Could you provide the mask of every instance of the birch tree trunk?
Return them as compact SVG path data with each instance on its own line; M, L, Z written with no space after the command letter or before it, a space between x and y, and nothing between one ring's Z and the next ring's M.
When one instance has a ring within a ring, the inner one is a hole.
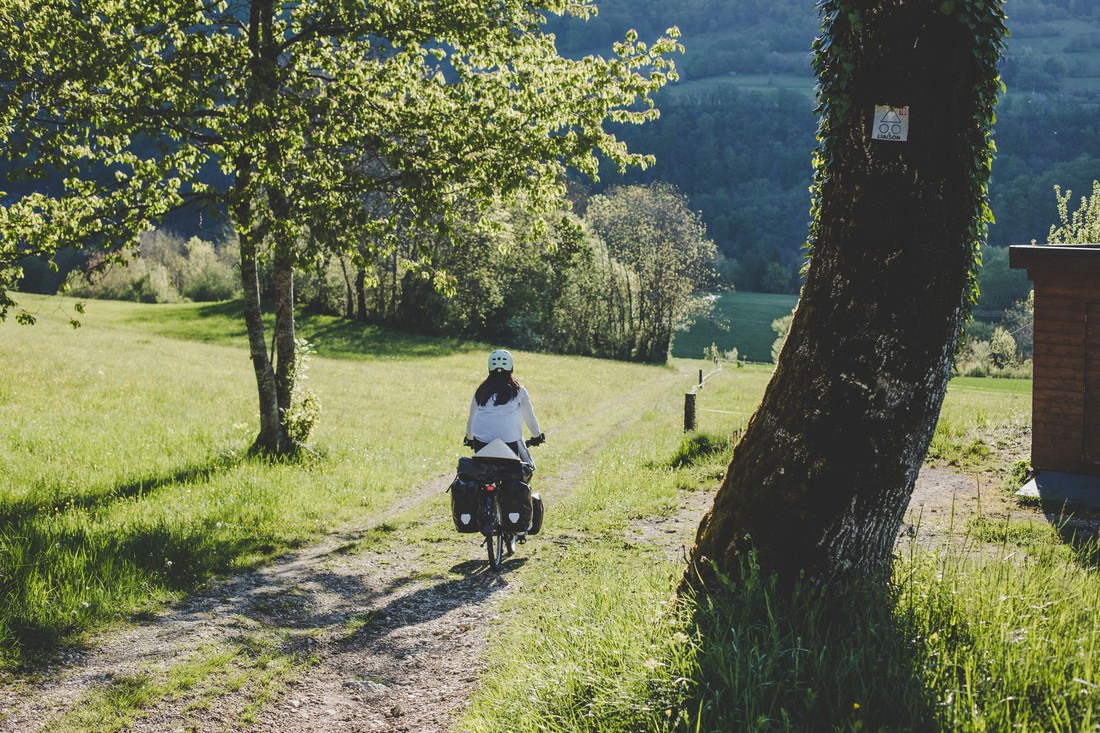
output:
M250 356L257 381L259 403L260 431L252 446L253 451L274 454L287 453L292 447L284 429L279 397L279 384L267 350L260 297L258 255L263 234L255 226L255 204L257 196L253 188L254 157L242 152L235 160L236 178L234 199L241 257L241 273ZM272 36L273 14L272 1L263 1L250 4L249 44L250 60L250 105L259 104L273 93L274 48Z
M988 166L983 109L980 92L996 82L996 73L978 61L976 33L937 0L827 3L843 10L824 42L839 47L852 68L844 86L850 106L832 105L822 123L822 136L833 136L820 172L811 267L777 369L738 446L711 509L699 527L685 584L706 587L715 581L714 570L735 576L750 551L760 565L790 579L804 572L820 578L881 571L888 567L899 527L937 421L966 304L985 191L975 166ZM907 109L908 140L874 140L885 114L876 104ZM999 12L1000 0L988 0L986 6Z
M294 260L288 243L277 244L274 261L275 323L273 335L277 360L276 365L277 402L284 430L286 411L290 408L295 376L295 358L294 279Z

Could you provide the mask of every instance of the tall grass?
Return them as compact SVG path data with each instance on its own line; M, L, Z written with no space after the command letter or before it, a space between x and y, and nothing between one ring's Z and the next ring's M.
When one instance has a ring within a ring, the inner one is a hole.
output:
M558 561L558 580L547 577L529 611L508 616L504 640L490 656L493 669L516 669L520 674L502 678L490 674L460 730L619 731L741 731L838 730L984 731L999 730L1066 731L1094 730L1100 722L1100 632L1096 616L1100 587L1094 569L1081 566L1056 544L1024 557L1007 545L999 552L947 549L899 558L890 583L857 582L843 587L802 583L785 590L747 561L744 572L715 593L674 605L667 568L623 560L624 553L602 545Z
M1071 537L1044 522L975 521L964 543L947 543L933 551L912 542L897 556L890 579L827 585L804 582L784 589L746 558L742 572L709 595L674 602L673 591L683 565L630 539L632 522L612 524L612 531L598 534L593 516L624 502L643 510L649 502L667 502L685 474L714 481L728 457L721 438L729 423L715 435L685 439L682 443L616 441L608 447L630 470L599 460L592 475L553 517L576 541L554 549L554 562L533 562L525 579L532 592L505 609L489 659L490 670L458 730L470 733L504 729L561 732L865 730L952 731L1028 730L1055 731L1095 730L1100 724L1099 588L1095 541ZM974 391L960 395L957 389L948 394L960 425L967 407L982 403L987 427L1012 418L1017 407L1012 399L1001 409ZM724 400L715 389L709 397L717 404Z

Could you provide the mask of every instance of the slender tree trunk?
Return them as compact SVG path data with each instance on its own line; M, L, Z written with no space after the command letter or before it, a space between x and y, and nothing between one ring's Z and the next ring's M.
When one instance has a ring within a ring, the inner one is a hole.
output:
M251 448L255 451L278 454L290 449L280 415L276 374L267 351L260 296L257 251L261 235L255 228L253 207L258 196L252 189L254 160L248 153L242 153L236 158L235 211L241 256L241 274L245 305L245 318L250 354L257 382L259 402L260 431ZM273 48L271 35L273 21L271 1L251 3L249 23L249 43L251 70L250 106L258 103L272 93L273 71L269 49Z
M294 263L290 244L284 243L276 246L274 263L275 316L274 337L277 359L277 401L280 414L283 417L290 406L294 386L295 364L294 276ZM285 416L282 421L285 426Z
M252 220L251 203L248 197L250 162L243 155L238 161L237 175L238 203L235 214L238 224L238 235L241 258L240 268L244 298L245 322L249 340L249 351L257 383L259 403L260 431L253 444L253 450L270 453L281 453L287 448L278 405L278 393L275 373L268 355L262 316L257 259L257 236L250 226Z
M398 290L399 286L398 279L398 254L396 244L391 255L390 266L390 294L388 306L388 312L386 316L386 322L393 325L397 320L397 312Z
M358 320L365 322L368 321L367 304L366 289L365 285L366 281L366 268L360 267L357 273L356 280L356 287L358 310Z
M346 290L346 298L344 312L344 317L349 320L354 318L355 312L355 296L353 286L348 271L346 258L341 256L339 260Z
M844 5L863 24L829 40L852 50L854 67L847 85L852 107L823 122L824 134L837 136L833 155L820 179L819 209L810 272L777 369L735 452L711 510L701 521L685 583L708 586L715 581L713 569L734 576L751 551L760 565L791 579L804 572L816 577L879 572L888 566L901 521L938 417L962 320L982 192L972 173L985 157L984 127L975 121L981 110L977 91L990 81L975 60L975 33L942 9L940 0L905 3L865 0ZM875 105L909 106L908 142L872 140Z

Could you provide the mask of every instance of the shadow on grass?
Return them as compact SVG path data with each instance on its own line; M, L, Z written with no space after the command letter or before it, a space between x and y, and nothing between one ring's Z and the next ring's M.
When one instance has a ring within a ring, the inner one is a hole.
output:
M484 346L468 340L406 333L359 321L325 315L298 313L296 317L296 335L313 343L319 356L330 358L404 359L441 357L464 352L482 350ZM159 306L157 310L138 311L141 322L153 325L153 330L164 336L208 342L244 344L247 337L242 301L236 300L199 305ZM274 322L269 305L265 303L265 327L270 332ZM215 328L212 322L220 322Z
M482 350L481 345L469 340L404 333L356 321L325 316L302 317L298 322L298 334L314 344L320 356L335 358L366 358L399 359L445 357L455 354Z
M895 612L895 599L886 585L863 582L825 587L804 582L785 590L758 570L749 569L736 582L727 580L720 590L689 600L690 626L696 632L697 650L689 677L692 693L676 707L681 710L673 730L927 730L937 728L934 707L918 674L920 666L912 632Z
M47 489L17 500L0 501L0 525L15 529L44 513L62 514L71 511L103 509L115 502L133 499L151 494L166 486L184 486L204 481L239 464L241 460L239 456L219 455L201 463L192 463L162 474L142 476L117 485L82 491Z
M1042 509L1048 521L1057 533L1061 541L1069 548L1078 564L1085 567L1100 568L1100 510L1088 508L1068 507L1064 503L1042 502Z
M232 468L241 462L241 458L233 456L216 456L205 462L191 464L165 473L148 475L115 485L86 491L77 491L57 489L45 489L30 496L23 496L20 500L0 501L0 525L16 530L44 513L63 514L67 512L97 510L109 506L115 502L126 501L151 494L168 486L186 485L205 481L218 474Z
M163 522L149 526L121 526L106 530L28 522L16 532L0 534L0 558L6 570L0 580L0 594L5 600L4 614L0 621L0 655L5 666L31 670L51 661L57 649L79 647L82 634L106 620L169 593L193 590L215 575L256 565L287 546L286 540L262 534L244 536L216 525L222 523L170 524Z

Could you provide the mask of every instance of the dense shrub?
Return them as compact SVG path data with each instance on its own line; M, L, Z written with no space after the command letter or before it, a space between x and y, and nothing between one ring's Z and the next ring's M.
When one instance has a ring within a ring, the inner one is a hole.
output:
M975 338L973 333L968 334L956 358L955 367L955 376L980 377L1032 378L1032 363L1030 359L1024 359L1018 350L1014 337L1004 328L996 325L988 339Z
M152 303L168 303L182 300L211 301L232 299L240 293L236 248L228 241L218 246L195 237L186 240L170 232L152 231L142 236L138 256L124 263L101 269L97 260L90 261L84 269L71 273L65 287L79 297L99 298Z

